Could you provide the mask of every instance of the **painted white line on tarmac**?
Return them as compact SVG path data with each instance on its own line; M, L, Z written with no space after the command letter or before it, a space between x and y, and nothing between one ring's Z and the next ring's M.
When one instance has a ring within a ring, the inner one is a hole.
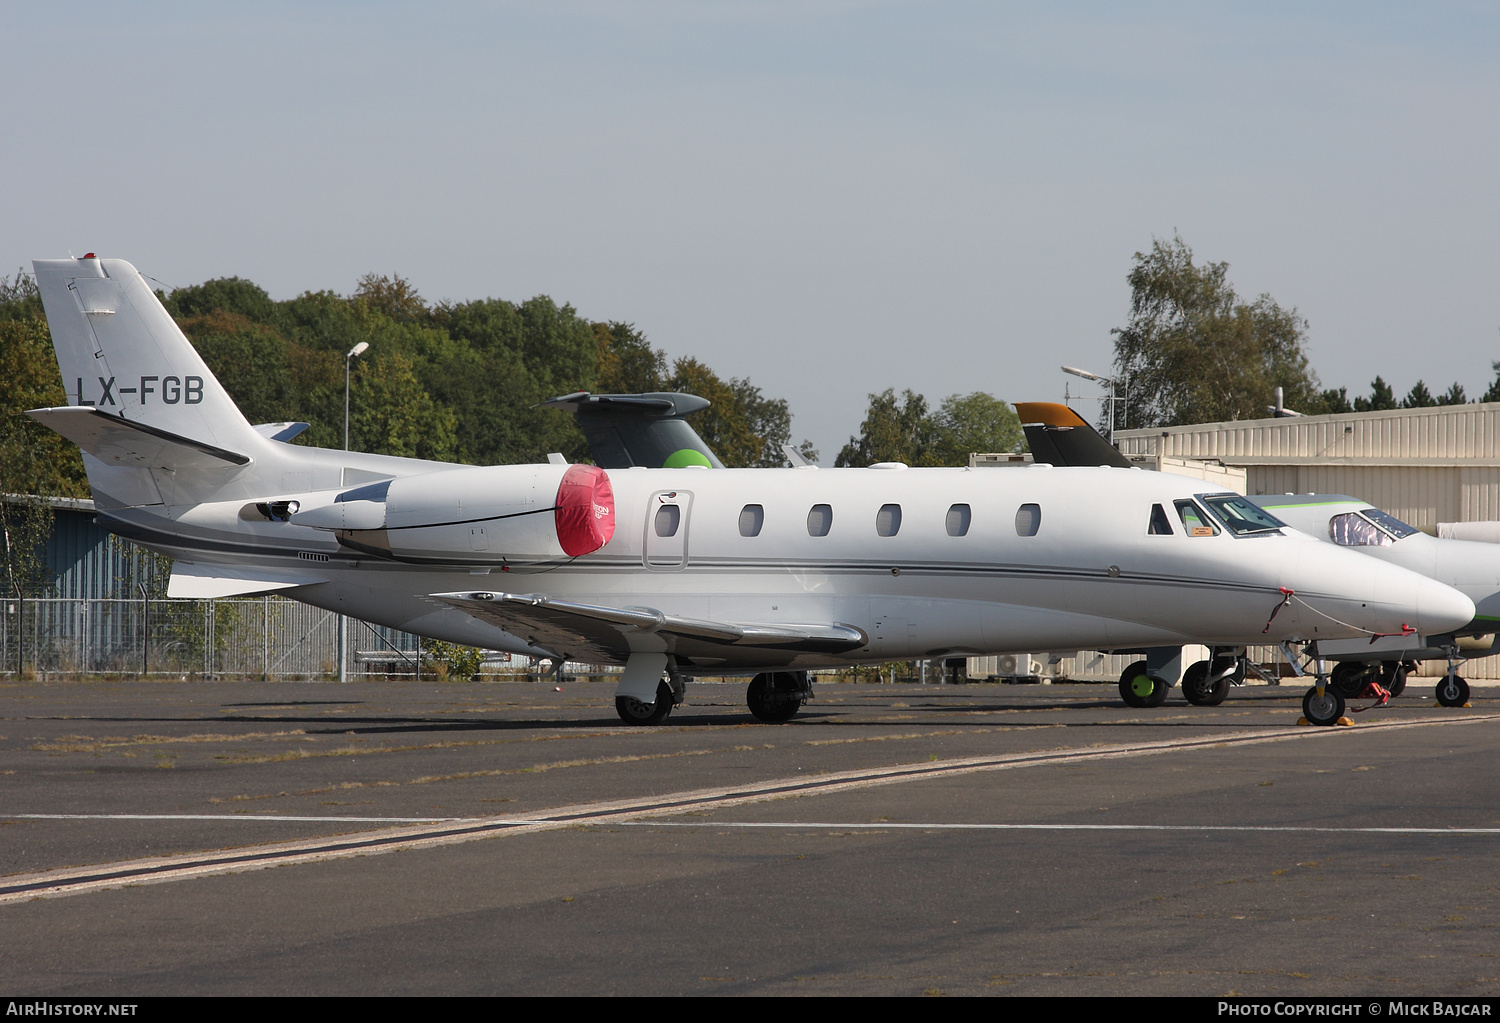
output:
M95 820L154 821L239 821L321 823L329 822L348 823L402 823L423 824L481 820L481 818L441 817L434 816L418 817L376 817L297 815L218 815L196 814L47 814L27 813L5 814L0 812L0 820Z
M596 802L551 809L529 818L497 817L389 825L385 828L293 841L274 842L218 852L200 852L0 877L0 904L281 866L466 843L484 839L606 823L622 824L646 818L675 816L801 795L816 795L974 773L1264 744L1302 739L1326 739L1419 727L1443 727L1499 721L1500 713L1374 724L1360 729L1293 727L1137 743L976 756L774 779L757 783Z
M843 822L680 822L647 820L619 822L622 826L696 828L700 829L743 828L837 830L992 830L1033 831L1142 831L1165 832L1284 832L1346 834L1500 835L1500 828L1362 827L1191 825L1016 823L921 823L899 822L865 823Z

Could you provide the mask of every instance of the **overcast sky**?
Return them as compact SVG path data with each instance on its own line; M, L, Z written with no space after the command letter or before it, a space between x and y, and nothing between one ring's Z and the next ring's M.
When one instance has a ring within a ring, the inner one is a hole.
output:
M1435 393L1457 380L1476 398L1499 358L1500 8L1487 4L564 3L136 3L7 4L0 8L1 271L71 251L121 257L171 287L238 274L283 299L310 288L350 292L363 272L401 273L430 300L549 295L590 318L632 321L671 356L691 355L791 402L796 438L811 437L827 464L861 420L869 391L909 387L933 399L982 389L1009 401L1056 399L1094 386L1059 373L1061 362L1108 372L1114 328L1126 320L1131 254L1178 232L1201 260L1225 261L1242 296L1266 293L1310 320L1310 358L1323 383L1363 394L1379 372L1403 394L1420 376Z

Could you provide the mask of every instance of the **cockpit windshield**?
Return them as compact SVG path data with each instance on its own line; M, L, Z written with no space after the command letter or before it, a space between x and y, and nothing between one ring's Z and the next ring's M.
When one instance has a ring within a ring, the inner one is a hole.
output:
M1374 508L1366 508L1356 512L1349 512L1334 516L1329 523L1330 539L1342 546L1390 546L1398 540L1417 532L1417 530L1391 515Z
M1199 499L1210 511L1233 535L1240 536L1275 533L1285 526L1283 522L1242 496L1235 494L1219 494L1215 495L1199 495Z
M1363 508L1360 513L1393 535L1398 540L1419 532L1416 528L1409 525L1387 513L1375 508Z

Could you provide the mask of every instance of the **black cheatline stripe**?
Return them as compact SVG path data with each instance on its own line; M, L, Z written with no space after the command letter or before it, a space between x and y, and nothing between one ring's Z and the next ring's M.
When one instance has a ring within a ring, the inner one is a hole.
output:
M1069 579L1102 581L1111 578L1102 570L1059 567L982 564L920 564L898 560L833 562L796 559L738 561L689 558L682 572L691 576L695 571L744 572L818 571L845 575L885 574L892 568L927 576L959 575L1048 580ZM183 549L289 558L307 563L297 557L302 548L280 547L212 540L169 533L100 513L97 517L105 530L142 542ZM573 559L561 556L552 561L508 562L514 569L564 570L567 574L639 572L645 568L639 558ZM1205 582L1202 577L1132 573L1124 578L1130 582L1181 588L1244 591L1274 596L1278 592L1267 585L1223 581ZM382 563L414 567L463 567L486 563L477 558L381 558ZM342 562L368 561L372 556L341 549L328 554L331 560ZM1329 595L1308 593L1310 599ZM424 526L394 528L429 528ZM465 522L490 521L478 519Z

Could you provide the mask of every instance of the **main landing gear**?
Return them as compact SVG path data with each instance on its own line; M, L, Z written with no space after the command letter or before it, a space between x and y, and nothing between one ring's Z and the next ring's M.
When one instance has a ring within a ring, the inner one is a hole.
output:
M795 716L805 700L813 697L807 672L766 672L754 676L747 689L747 705L752 715L760 721L770 723L783 723Z
M1246 661L1243 657L1231 654L1215 656L1211 661L1200 661L1192 665L1184 672L1181 684L1184 697L1194 706L1216 706L1222 703L1227 696L1231 685L1242 685L1246 675Z
M636 725L658 725L668 718L674 706L674 695L671 687L665 679L658 684L655 703L650 704L644 703L631 696L616 696L617 715L627 724Z
M1158 675L1147 672L1147 661L1141 660L1130 664L1122 674L1119 683L1119 693L1124 702L1130 707L1141 708L1158 707L1165 701L1169 687L1168 683Z
M677 669L675 660L663 654L635 654L627 663L620 687L627 692L621 693L618 688L615 699L616 711L622 721L631 725L657 725L666 720L677 705L683 702L685 695L685 679ZM652 680L656 682L654 702L648 703L639 698L649 692Z

